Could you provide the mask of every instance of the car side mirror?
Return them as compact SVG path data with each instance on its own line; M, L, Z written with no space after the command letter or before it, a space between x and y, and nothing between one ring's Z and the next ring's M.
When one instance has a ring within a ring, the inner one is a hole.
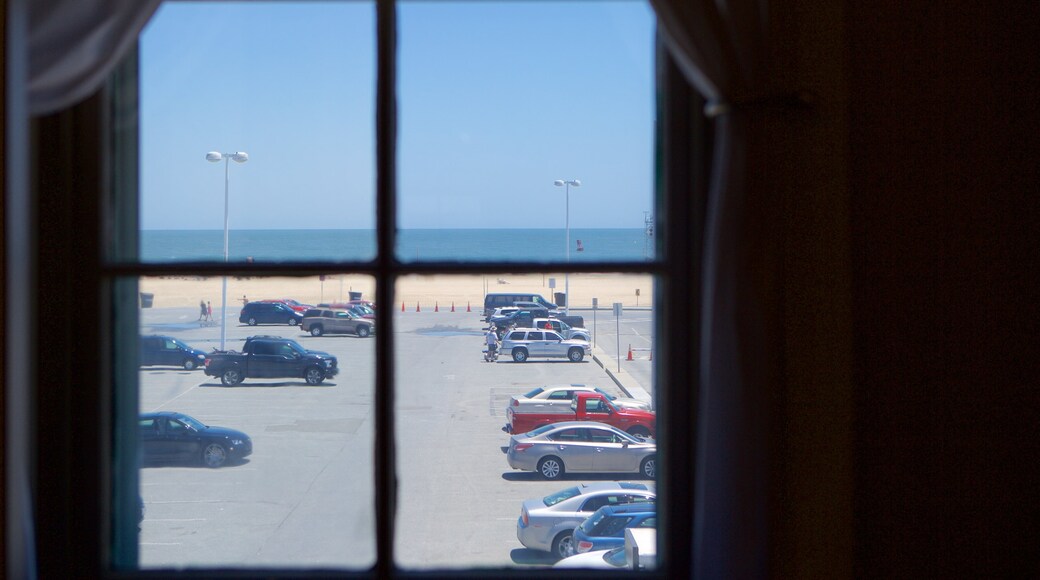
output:
M629 445L629 441L625 440L623 440L622 443L622 448L627 448Z

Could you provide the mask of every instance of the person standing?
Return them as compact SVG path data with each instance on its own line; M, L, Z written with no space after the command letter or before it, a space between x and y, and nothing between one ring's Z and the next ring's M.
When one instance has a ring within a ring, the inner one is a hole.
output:
M207 320L208 320L212 321L213 317L212 316L212 308L211 304L208 300L207 303Z
M200 314L199 319L200 321L205 320L208 312L207 306L205 300L200 300Z
M491 324L486 335L485 335L487 347L487 353L485 356L485 362L491 362L497 358L496 352L498 348L498 336L496 332L496 324Z

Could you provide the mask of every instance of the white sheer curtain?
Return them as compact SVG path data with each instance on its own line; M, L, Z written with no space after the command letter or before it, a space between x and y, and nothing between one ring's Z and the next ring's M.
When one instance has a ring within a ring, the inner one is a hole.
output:
M788 177L785 173L785 113L793 99L785 98L771 47L778 24L772 19L777 0L650 0L659 18L659 32L688 81L709 101L706 112L716 118L715 146L706 220L702 314L701 397L699 401L695 533L693 552L695 578L757 578L771 576L770 527L777 508L770 495L776 493L775 419L783 378L783 209Z
M139 33L159 5L159 0L33 0L29 5L29 47L28 100L31 115L41 115L51 113L79 102L100 88L104 80L115 65L135 42Z

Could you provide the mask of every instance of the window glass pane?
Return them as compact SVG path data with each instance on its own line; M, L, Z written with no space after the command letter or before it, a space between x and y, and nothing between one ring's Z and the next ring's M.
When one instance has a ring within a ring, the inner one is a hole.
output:
M260 2L256 3L164 2L141 35L140 112L140 255L143 262L221 261L224 257L225 204L230 261L367 260L374 256L374 87L375 83L374 10L373 2Z
M552 262L637 261L652 257L653 247L646 226L652 206L653 168L653 16L646 2L404 2L399 3L399 62L398 256L405 261L467 260Z
M371 298L375 280L356 274L331 274L321 278L228 278L227 283L228 307L221 308L222 277L181 276L140 278L139 336L170 336L186 347L175 351L147 347L164 342L132 339L138 343L138 388L125 396L138 399L138 426L139 492L146 510L138 538L140 568L243 567L324 567L367 569L375 560L373 433L372 407L375 379L375 321L364 319L342 321L308 306L323 302L348 303L352 295ZM292 308L270 310L271 319L242 305L274 306L264 300L285 300ZM117 484L132 485L134 474L126 474ZM223 325L225 348L220 350Z
M403 276L395 284L394 338L397 463L399 488L395 552L398 565L410 569L546 566L560 559L551 553L554 538L537 537L518 528L524 504L529 511L545 505L554 494L569 495L575 486L608 481L652 482L639 471L646 456L636 449L647 442L634 438L625 446L608 432L596 465L589 463L596 449L586 428L572 429L558 437L549 430L515 424L522 432L531 431L553 439L552 447L572 445L573 455L563 456L563 472L559 480L546 480L537 473L537 459L510 467L511 434L502 432L511 412L529 408L556 421L566 418L568 403L548 410L523 394L539 394L541 385L585 385L597 397L596 387L618 398L616 420L638 418L640 426L630 423L624 428L650 436L657 423L649 408L653 406L654 392L652 371L653 311L648 297L635 305L635 289L650 297L653 279L650 275L572 274L569 278L574 299L568 312L576 337L558 344L527 346L521 340L512 349L531 349L520 360L504 340L496 363L485 362L489 326L481 309L487 288L497 290L496 279L507 280L518 294L548 293L539 274ZM613 317L612 303L624 302L620 318ZM580 354L573 363L568 357L572 349ZM539 451L533 447L521 452L527 456Z

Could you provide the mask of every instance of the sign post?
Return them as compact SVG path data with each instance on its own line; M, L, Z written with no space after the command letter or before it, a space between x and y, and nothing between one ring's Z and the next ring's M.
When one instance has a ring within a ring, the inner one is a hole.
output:
M613 310L616 321L617 354L617 369L619 373L621 369L620 364L621 359L620 342L620 317L622 316L623 308L622 303L616 301L613 305Z
M592 300L593 318L592 341L592 345L594 348L596 344L595 340L596 334L596 312L598 308L598 298L593 296Z

